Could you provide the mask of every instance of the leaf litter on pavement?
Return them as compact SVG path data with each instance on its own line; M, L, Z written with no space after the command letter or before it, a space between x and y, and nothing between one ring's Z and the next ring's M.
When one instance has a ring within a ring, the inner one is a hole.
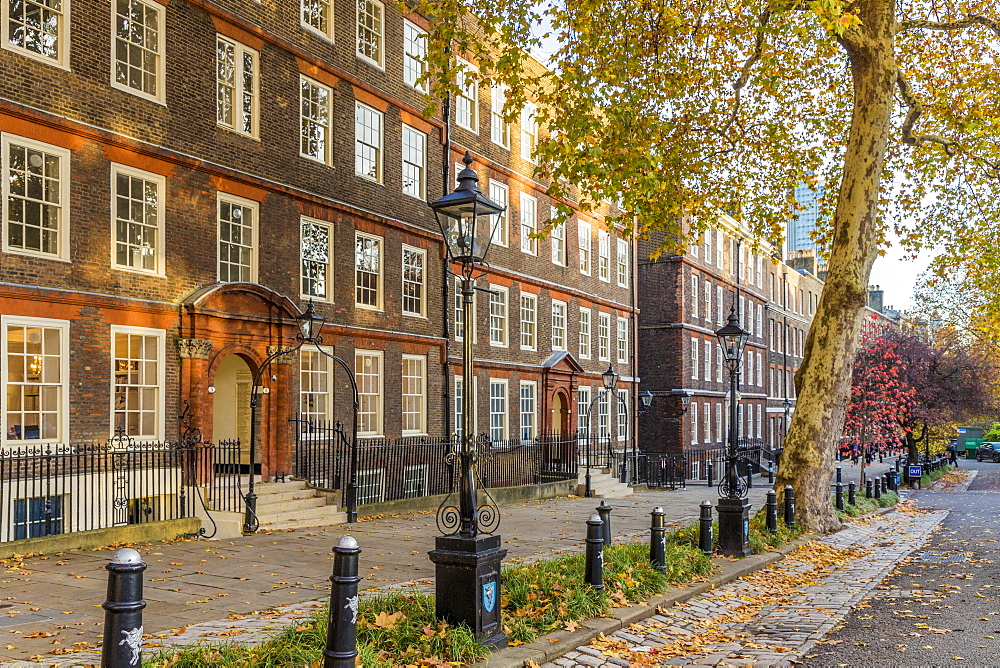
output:
M678 604L668 609L658 608L659 618L666 618L666 623L655 619L631 625L626 631L635 635L646 634L655 635L661 647L637 647L621 638L602 635L590 642L590 646L606 656L627 660L631 666L658 665L662 658L682 657L689 658L713 653L720 646L738 643L753 634L747 627L760 612L771 606L794 604L802 592L801 588L833 572L836 568L868 554L865 550L838 548L816 541L812 541L801 546L783 560L766 569L749 574L738 579L746 585L735 592L731 587L702 596L699 600L717 604L726 612L694 620L684 612L692 608L690 603ZM764 648L780 653L791 648L757 644L754 648Z

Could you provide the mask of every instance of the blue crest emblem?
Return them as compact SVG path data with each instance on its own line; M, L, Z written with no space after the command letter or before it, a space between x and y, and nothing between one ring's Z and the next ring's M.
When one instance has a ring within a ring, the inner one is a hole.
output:
M497 583L494 581L482 585L483 590L482 597L483 606L486 612L492 612L495 608L497 597Z

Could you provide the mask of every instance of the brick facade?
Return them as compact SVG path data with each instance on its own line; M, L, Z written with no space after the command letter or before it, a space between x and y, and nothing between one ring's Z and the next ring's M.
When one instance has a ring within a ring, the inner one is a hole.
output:
M68 257L61 259L11 250L7 231L0 241L0 313L9 325L39 318L70 323L61 353L69 373L60 383L67 396L56 441L102 439L111 434L115 378L111 355L113 328L146 328L162 339L164 354L155 437L178 438L177 415L188 400L207 439L236 409L233 388L216 387L220 366L234 354L243 362L230 384L258 371L270 350L294 345L294 319L309 299L301 295L300 227L303 216L330 224L332 256L327 300L316 300L316 309L326 320L322 342L353 367L355 349L382 352L382 435L401 435L402 354L426 356L426 432L439 435L454 428L453 381L462 354L453 337L454 291L445 274L444 250L434 217L425 201L402 193L402 122L426 132L426 199L431 200L453 187L454 165L470 150L485 193L491 180L509 186L508 246L493 248L488 274L478 282L508 288L508 347L490 346L488 293L477 294L477 343L479 428L489 425L489 378L508 378L508 434L516 437L519 420L516 387L521 379L538 381L536 430L575 428L577 386L596 386L609 361L596 355L598 312L611 314L613 359L616 317L628 319L628 361L610 360L634 396L634 250L630 243L626 286L616 280L617 237L611 234L611 282L598 280L596 268L601 215L591 213L593 268L588 277L579 270L576 216L565 225L566 266L551 262L551 239L538 240L536 257L520 251L520 193L537 198L539 230L549 217L549 203L529 161L521 159L518 122L512 124L509 151L490 142L490 91L479 89L479 134L453 125L448 146L442 118L423 119L425 96L402 81L403 18L393 6L385 6L384 70L355 55L355 2L335 2L332 40L302 26L297 2L268 6L229 1L186 0L150 5L164 12L164 57L159 102L112 86L112 6L74 5L68 18L70 49L67 69L0 47L0 138L16 143L26 140L69 152L60 177L68 182L60 233L69 239ZM160 265L154 273L115 268L113 171L118 165L162 178L162 228L156 244ZM248 137L216 122L216 42L220 34L259 52L258 137ZM256 275L253 282L219 285L219 200L228 194L256 204ZM299 408L299 365L276 364L260 372L268 392L260 406L271 426L264 430L264 473L289 470L291 447L286 419ZM331 153L328 165L300 156L300 76L332 88ZM381 183L355 175L355 110L357 101L382 111ZM369 309L356 306L355 245L358 231L381 237L381 308ZM422 318L402 314L403 245L425 250ZM549 367L553 299L567 303L566 349L574 359ZM522 290L537 295L536 349L521 350L518 306ZM350 400L344 377L331 375L332 417L343 419ZM579 307L592 307L590 359L579 358ZM20 428L12 414L6 418L7 444L22 444ZM190 340L207 341L196 356L178 352ZM553 405L564 408L553 421Z

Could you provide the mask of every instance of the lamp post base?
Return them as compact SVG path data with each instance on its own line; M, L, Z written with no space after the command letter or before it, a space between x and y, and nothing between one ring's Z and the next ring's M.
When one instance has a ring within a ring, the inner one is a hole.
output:
M752 553L749 543L749 516L750 506L748 498L719 498L717 507L719 522L719 534L718 539L720 552L723 556L746 557Z
M435 549L429 552L429 559L436 564L436 616L453 624L463 624L473 631L478 640L494 648L507 647L508 638L502 633L500 621L500 565L507 552L501 545L500 535L473 538L457 536L438 536L435 541Z

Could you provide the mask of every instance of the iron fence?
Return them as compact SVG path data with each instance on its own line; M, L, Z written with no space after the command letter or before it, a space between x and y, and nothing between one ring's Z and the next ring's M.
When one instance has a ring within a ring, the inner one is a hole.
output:
M240 441L226 441L218 444L204 443L134 442L127 438L114 438L104 444L54 444L0 449L0 542L186 517L195 513L195 504L203 503L207 510L239 510L242 502L238 487Z
M295 434L294 476L317 488L346 491L350 483L352 465L356 465L355 474L357 505L442 494L450 491L459 474L449 453L458 451L458 437L415 436L398 438L361 438L353 451L342 423L296 417L291 420ZM576 478L578 463L578 440L576 434L542 434L530 440L513 439L492 441L484 433L477 441L479 479L481 486L491 488L528 485Z

